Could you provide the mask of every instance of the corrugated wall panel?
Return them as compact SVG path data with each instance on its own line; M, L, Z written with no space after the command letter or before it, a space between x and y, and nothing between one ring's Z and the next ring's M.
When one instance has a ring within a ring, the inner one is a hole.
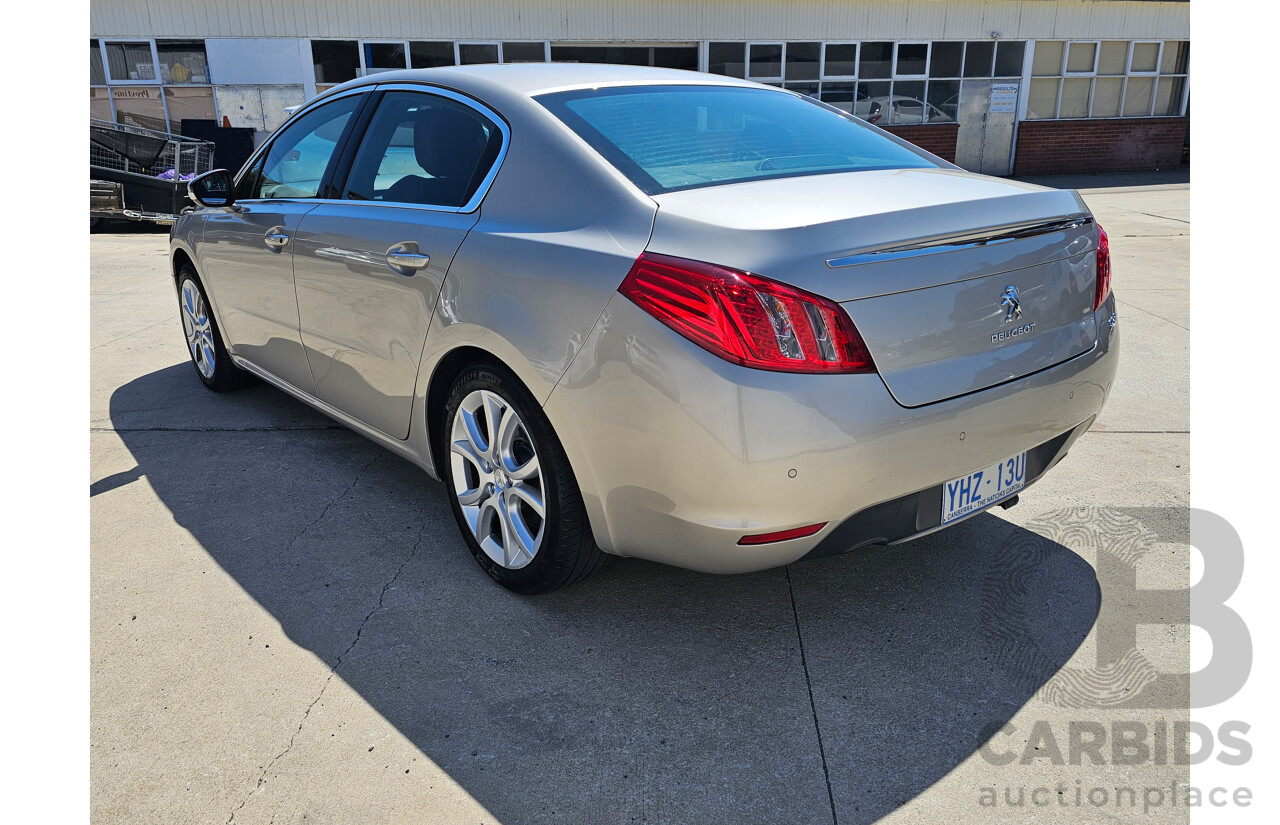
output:
M949 39L973 39L986 38L991 30L985 27L985 5L956 3L948 5L946 9L945 28L945 37Z
M1061 0L973 0L966 2L875 0L635 0L620 3L601 0L369 0L358 3L334 0L96 0L90 6L90 30L95 36L226 37L279 36L333 38L509 39L606 41L627 40L684 41L711 39L776 40L780 39L961 38L984 37L997 30L1006 38L1189 38L1189 3Z

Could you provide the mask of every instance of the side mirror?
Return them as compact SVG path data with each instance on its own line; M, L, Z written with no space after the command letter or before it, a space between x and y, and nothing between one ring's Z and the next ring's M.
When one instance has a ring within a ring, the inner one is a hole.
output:
M203 174L191 180L188 185L188 195L196 204L206 207L222 207L231 206L234 202L234 183L231 173L225 169L218 169Z

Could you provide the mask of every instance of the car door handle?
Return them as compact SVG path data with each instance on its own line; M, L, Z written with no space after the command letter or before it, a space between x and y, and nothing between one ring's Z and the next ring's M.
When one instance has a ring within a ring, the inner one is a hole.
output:
M400 274L412 276L413 271L421 270L427 267L430 260L429 256L420 252L415 242L406 242L392 246L387 250L386 259L389 266ZM412 270L407 273L403 270Z
M277 249L282 249L289 241L289 234L273 229L267 232L264 237L264 242L270 247Z

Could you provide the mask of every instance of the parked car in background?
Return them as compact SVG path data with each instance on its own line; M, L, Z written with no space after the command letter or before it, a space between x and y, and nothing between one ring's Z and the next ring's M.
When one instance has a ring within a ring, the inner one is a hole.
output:
M881 117L872 122L882 126L887 125L918 124L929 122L955 122L955 113L949 115L938 107L912 97L895 95L888 97L873 98L874 103L878 105Z
M382 73L338 86L296 111L235 176L221 169L191 183L198 210L177 220L171 242L174 283L195 372L211 390L228 390L251 374L301 399L443 480L464 541L482 568L500 584L523 594L549 591L585 578L613 553L718 573L745 572L917 537L1011 501L1060 461L1101 410L1113 383L1118 353L1107 237L1076 193L970 174L858 119L788 91L708 74L621 66L539 64L476 66Z

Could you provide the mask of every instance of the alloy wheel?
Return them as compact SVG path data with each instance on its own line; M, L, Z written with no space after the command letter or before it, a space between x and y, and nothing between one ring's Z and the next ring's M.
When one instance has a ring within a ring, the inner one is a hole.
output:
M475 390L466 396L456 410L451 426L450 457L454 490L467 523L478 544L493 562L507 569L521 569L533 561L542 543L546 521L545 485L536 449L523 421L508 401L490 390Z
M189 279L183 282L181 293L182 320L192 359L200 374L207 380L211 380L214 374L216 362L216 354L211 323L203 297L199 289L193 281Z

